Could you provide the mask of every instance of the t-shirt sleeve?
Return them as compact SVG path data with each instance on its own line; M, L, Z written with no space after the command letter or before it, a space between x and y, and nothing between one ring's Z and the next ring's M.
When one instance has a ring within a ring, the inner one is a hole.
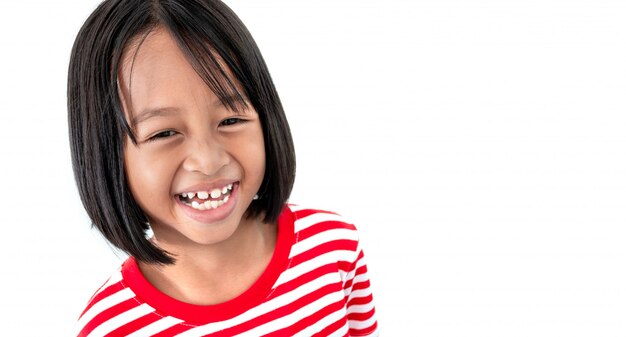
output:
M344 282L344 292L346 297L347 315L348 313L349 336L378 336L378 330L373 299L367 267L363 251L359 241L355 254L355 259L351 265L351 269L346 274Z

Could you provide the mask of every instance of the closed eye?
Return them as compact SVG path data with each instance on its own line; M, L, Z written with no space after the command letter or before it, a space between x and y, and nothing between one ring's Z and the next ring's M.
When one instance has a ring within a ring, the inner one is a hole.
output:
M170 137L176 135L176 131L172 130L165 130L154 135L147 139L147 141L153 141Z
M220 122L219 126L230 126L242 123L246 121L247 120L236 117L232 117L230 118L225 119L221 122Z

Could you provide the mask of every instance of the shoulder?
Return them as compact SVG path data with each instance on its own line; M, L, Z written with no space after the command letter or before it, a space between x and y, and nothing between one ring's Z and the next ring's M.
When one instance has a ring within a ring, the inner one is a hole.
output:
M288 207L292 212L294 223L294 230L297 232L308 229L312 227L316 227L318 231L326 231L330 230L343 229L349 232L351 231L356 234L357 230L356 226L351 222L338 213L332 211L316 208L306 207L295 204L289 204Z
M114 314L112 308L117 306L125 302L133 299L136 295L125 284L122 270L129 260L127 260L124 264L114 271L108 279L94 293L87 303L76 324L76 334L79 336L87 336L98 324L98 322Z
M356 226L351 222L339 214L331 211L315 208L306 207L289 203L288 208L292 211L297 246L306 247L311 247L323 245L331 245L341 250L352 251L356 251L359 243L359 238Z

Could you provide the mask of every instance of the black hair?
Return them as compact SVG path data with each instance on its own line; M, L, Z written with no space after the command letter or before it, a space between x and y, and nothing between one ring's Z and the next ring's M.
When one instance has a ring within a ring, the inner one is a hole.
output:
M219 0L106 0L99 5L80 29L72 49L68 77L68 113L70 145L74 174L81 200L93 224L110 243L139 260L147 263L170 264L175 262L173 255L156 246L147 239L148 220L130 192L124 170L124 143L127 138L136 143L134 133L125 116L118 90L118 78L122 56L127 47L157 28L163 28L168 31L197 73L226 106L234 110L238 108L232 97L237 97L239 102L249 102L259 115L265 143L266 170L259 192L260 198L252 203L246 213L246 217L263 216L263 221L275 223L291 192L295 177L295 155L292 137L280 100L266 65L256 44L247 29L233 11Z

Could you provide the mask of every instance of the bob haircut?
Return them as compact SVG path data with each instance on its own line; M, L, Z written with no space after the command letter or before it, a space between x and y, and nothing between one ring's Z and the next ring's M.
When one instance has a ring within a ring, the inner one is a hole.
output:
M151 243L146 237L146 231L149 227L148 220L129 191L125 174L123 149L127 137L136 145L135 136L125 117L118 90L118 78L122 54L128 48L139 48L143 40L152 30L162 27L169 32L194 69L225 106L236 111L251 104L259 115L265 143L266 163L265 174L259 192L259 199L254 201L245 213L247 217L263 215L265 222L275 223L291 192L295 178L295 154L291 133L278 95L262 56L251 35L233 11L219 0L106 0L99 5L80 29L72 49L68 77L68 117L71 154L74 174L81 200L93 224L110 243L139 260L148 263L171 264L175 262L174 256Z

